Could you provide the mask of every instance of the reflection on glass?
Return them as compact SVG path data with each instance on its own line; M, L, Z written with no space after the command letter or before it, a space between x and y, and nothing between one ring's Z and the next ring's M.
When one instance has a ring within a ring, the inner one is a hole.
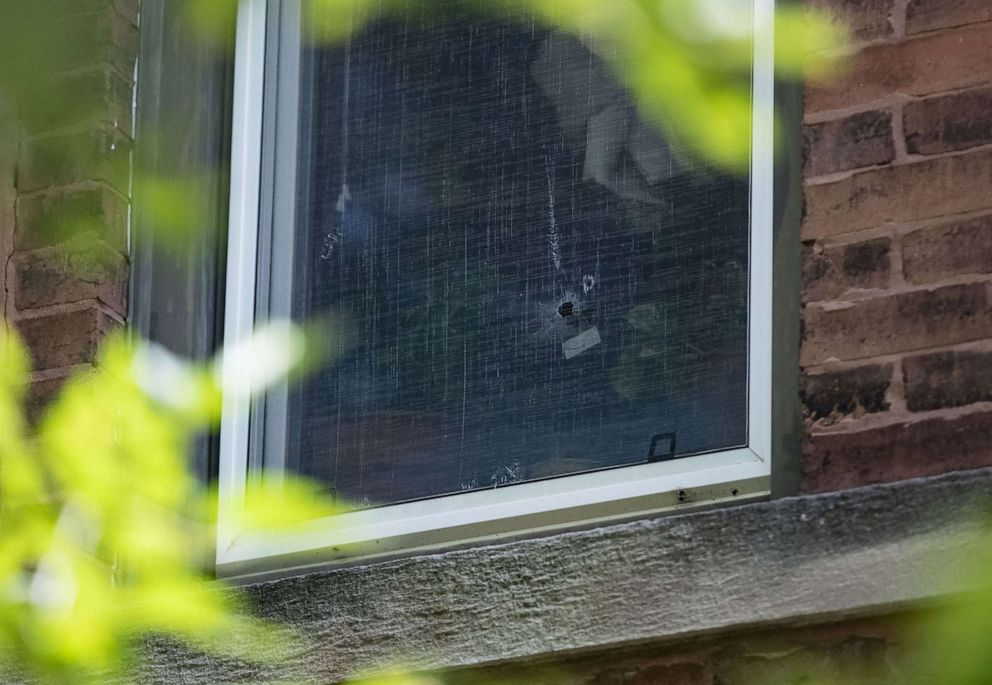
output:
M673 154L661 136L643 122L610 72L579 40L536 26L449 15L385 21L369 26L346 47L305 48L296 251L295 315L332 315L343 331L335 363L295 390L289 412L290 467L325 481L330 489L351 502L382 504L645 462L654 440L656 456L685 455L746 444L748 179L728 179L701 170Z

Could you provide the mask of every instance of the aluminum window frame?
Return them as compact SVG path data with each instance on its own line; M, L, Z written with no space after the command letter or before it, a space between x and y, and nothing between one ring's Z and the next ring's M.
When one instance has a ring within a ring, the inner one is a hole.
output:
M773 433L772 380L773 372L774 161L775 99L773 21L775 0L753 0L754 46L752 81L753 124L752 129L748 347L748 446L660 462L629 466L356 511L313 522L290 535L239 530L236 526L249 477L253 414L251 401L227 397L223 408L219 442L219 502L216 559L216 574L228 577L275 570L294 571L315 565L345 564L457 546L692 507L767 497L771 488ZM246 341L255 326L259 304L256 286L260 260L267 258L259 229L266 169L263 160L263 134L266 81L271 0L239 0L235 53L230 197L224 337L225 346Z

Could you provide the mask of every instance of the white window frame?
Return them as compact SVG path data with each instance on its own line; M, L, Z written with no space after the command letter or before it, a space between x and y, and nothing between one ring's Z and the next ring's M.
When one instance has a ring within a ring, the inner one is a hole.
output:
M239 530L236 525L249 476L249 401L225 398L220 433L219 503L216 566L218 575L229 576L268 571L297 569L314 564L350 563L388 555L443 548L478 541L623 518L676 508L768 496L771 471L772 375L772 314L774 82L773 0L753 0L755 28L752 88L753 101L748 359L748 447L612 469L349 512L313 523L289 535ZM235 345L249 338L255 324L260 192L262 168L263 90L266 52L267 0L241 0L238 9L231 161L231 183L225 317L225 345Z

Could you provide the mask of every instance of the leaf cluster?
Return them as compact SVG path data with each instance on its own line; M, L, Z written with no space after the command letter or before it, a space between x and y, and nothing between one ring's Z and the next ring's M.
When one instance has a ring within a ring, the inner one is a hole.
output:
M15 336L0 337L0 484L0 645L5 661L43 682L99 682L124 675L140 654L141 641L155 634L181 640L193 648L251 660L279 658L297 638L251 617L235 596L212 584L208 575L217 498L187 470L186 453L195 434L218 423L226 368L230 396L255 393L274 378L282 378L298 362L302 343L296 329L273 327L257 335L244 349L230 350L228 358L203 367L185 363L158 348L129 343L120 335L104 344L96 368L74 375L36 426L28 426L23 410L29 358ZM334 506L320 498L315 485L291 478L281 478L279 486L255 485L245 495L250 505L235 523L240 529L286 527L335 513Z

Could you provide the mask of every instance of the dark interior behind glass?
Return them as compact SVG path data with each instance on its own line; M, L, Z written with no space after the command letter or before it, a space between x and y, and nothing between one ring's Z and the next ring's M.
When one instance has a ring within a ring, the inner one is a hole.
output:
M672 152L663 137L639 117L632 100L601 60L577 39L535 24L450 14L385 20L367 27L346 46L304 47L294 317L327 316L337 326L332 362L293 390L289 410L289 468L324 481L339 497L361 504L383 504L634 464L669 456L684 456L746 444L749 179L725 177Z

